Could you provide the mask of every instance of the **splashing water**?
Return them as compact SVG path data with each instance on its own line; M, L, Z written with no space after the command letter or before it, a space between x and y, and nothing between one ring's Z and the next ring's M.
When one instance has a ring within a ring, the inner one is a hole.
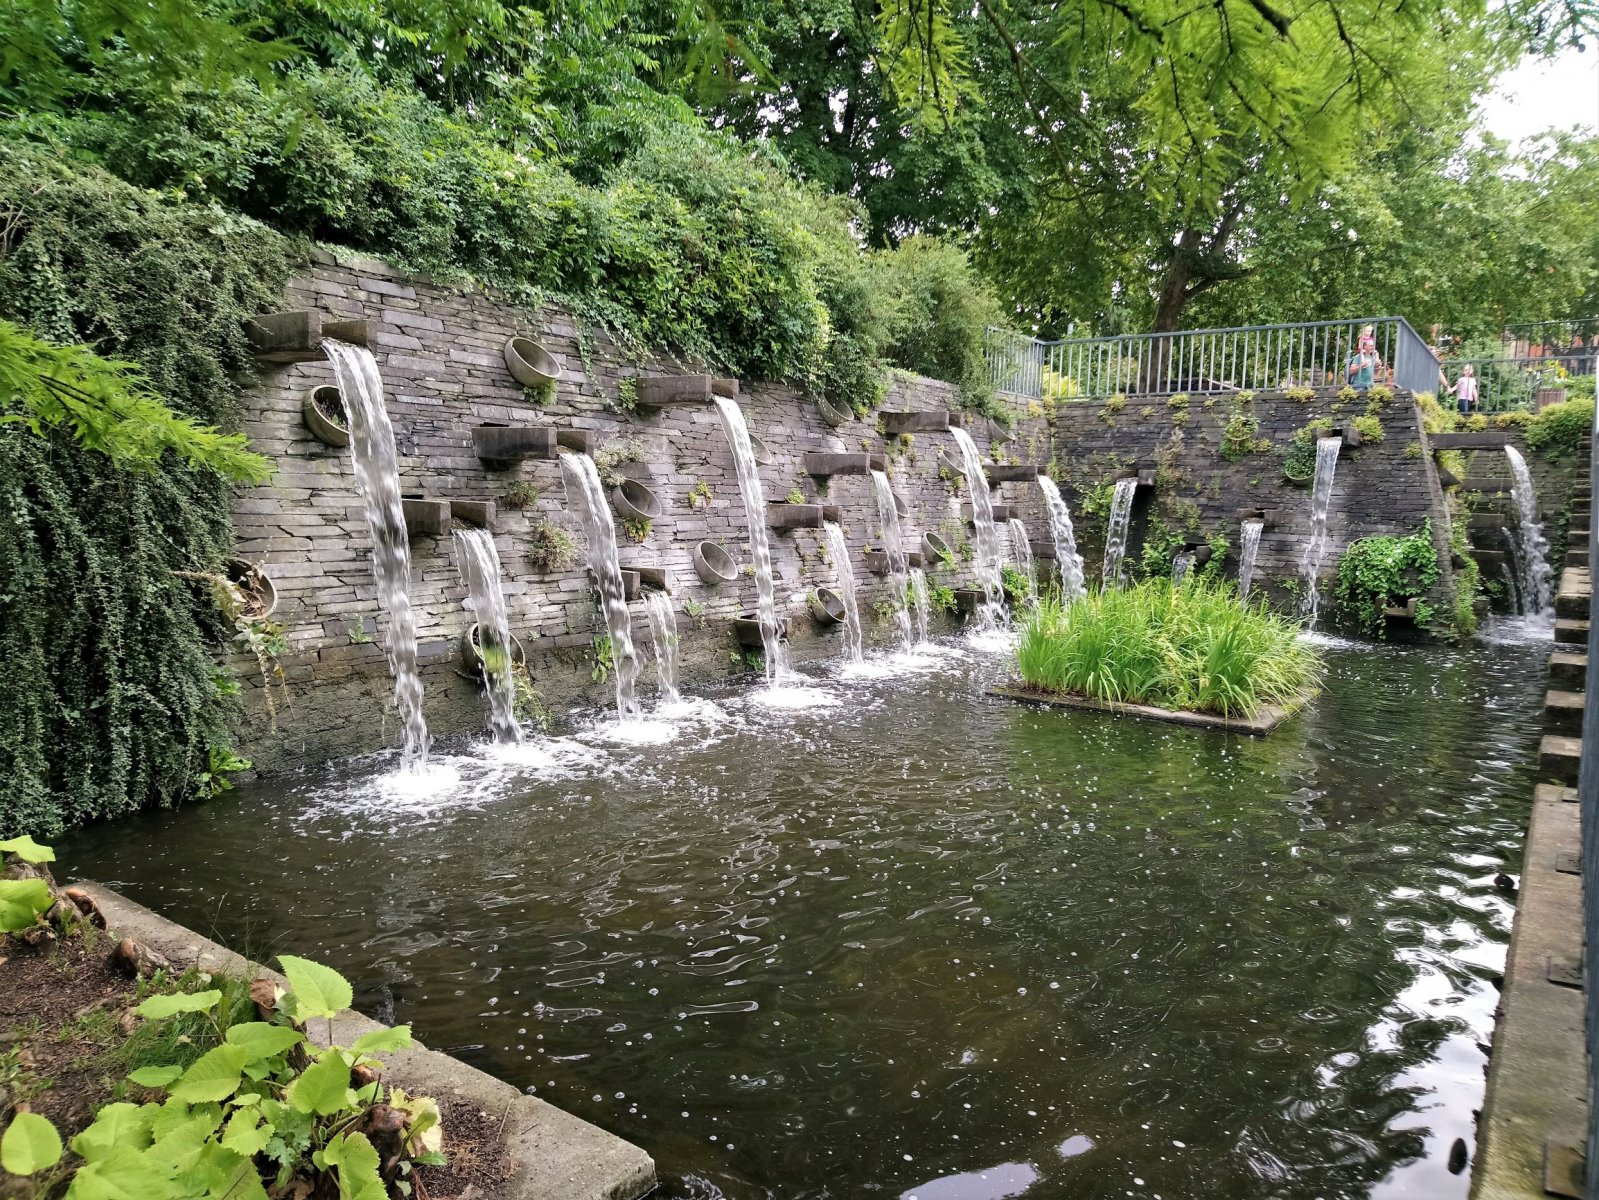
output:
M1548 547L1538 515L1537 497L1525 459L1515 447L1507 445L1505 450L1513 476L1512 495L1517 508L1519 521L1516 536L1511 543L1514 547L1517 581L1516 593L1518 615L1546 617L1552 613L1552 572L1548 559Z
M913 629L916 646L922 646L929 642L930 616L930 598L927 578L922 568L913 568L910 573L910 595L912 602L911 612L913 621Z
M1255 519L1244 521L1241 526L1241 544L1238 577L1239 602L1247 600L1250 590L1263 527L1263 521Z
M675 613L670 595L664 591L649 591L644 597L646 614L651 634L656 663L660 700L663 705L678 705L682 699L677 683L679 637L676 624Z
M903 547L901 530L896 503L888 477L883 471L871 470L871 477L878 514L880 532L889 567L890 596L894 609L894 621L905 649L909 650L914 643L908 600L908 558Z
M395 684L394 693L403 728L403 767L409 770L425 765L428 752L428 732L422 709L423 689L417 669L416 626L410 599L410 550L398 480L397 453L392 426L386 410L381 378L371 352L327 338L320 345L332 363L348 423L354 472L373 541L373 567L379 601L388 616L385 650Z
M509 629L507 609L502 586L502 569L493 536L484 529L456 530L454 537L458 569L467 587L466 604L477 623L477 643L491 708L491 731L496 742L514 743L521 741L521 731L515 717L514 649Z
M1002 579L1002 558L989 488L978 450L967 431L959 427L949 430L961 452L963 470L972 509L972 521L976 534L974 568L985 599L978 612L981 628L987 632L1000 626L1003 600Z
M824 522L824 532L829 559L834 566L837 590L845 609L845 656L851 663L863 662L863 638L858 606L855 578L848 545L840 526L833 522Z
M1085 574L1083 561L1078 551L1070 509L1053 480L1041 474L1037 479L1043 494L1057 553L1057 564L1061 579L1063 599L1069 601L1083 594L1085 590Z
M733 456L741 495L746 509L757 589L757 615L763 643L765 672L768 683L774 683L790 673L787 654L777 613L763 491L748 429L741 410L736 401L716 395L715 400Z
M1308 627L1314 630L1319 612L1319 577L1327 545L1327 528L1331 494L1338 457L1342 442L1338 436L1318 438L1316 453L1316 465L1311 499L1312 511L1311 531L1301 562L1301 574L1305 583L1306 593L1302 606L1302 615L1306 618Z
M1119 587L1130 524L1131 510L1138 483L1137 478L1124 478L1116 482L1107 529L1102 576L1102 586L1107 589Z
M1008 525L1013 561L1027 582L1026 607L1037 608L1038 596L1034 562L1028 533L1024 524L1020 518L1009 518Z
M560 459L568 504L575 508L586 535L588 564L595 577L611 643L612 670L615 677L618 715L625 722L638 717L640 708L636 695L636 684L640 668L631 633L631 616L627 607L616 542L614 523L595 464L587 454L567 453Z

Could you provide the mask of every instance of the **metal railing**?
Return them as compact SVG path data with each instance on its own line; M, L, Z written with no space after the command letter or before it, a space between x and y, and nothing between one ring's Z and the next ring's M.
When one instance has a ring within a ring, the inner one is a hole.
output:
M1501 331L1500 342L1504 357L1565 356L1591 360L1595 339L1599 334L1599 316L1510 324Z
M1467 365L1471 366L1478 383L1478 402L1471 410L1490 413L1517 410L1536 411L1545 405L1563 399L1564 381L1574 376L1589 374L1593 369L1593 360L1589 358L1557 360L1541 356L1488 359L1442 359L1439 366L1449 387L1456 386ZM1439 401L1448 407L1452 399L1440 389Z
M1586 640L1585 703L1583 712L1578 787L1580 810L1581 870L1584 937L1583 966L1586 1022L1588 1095L1588 1133L1586 1151L1586 1194L1589 1200L1599 1200L1599 710L1596 671L1599 666L1599 588L1591 592L1588 605L1589 628ZM1587 537L1588 563L1599 563L1599 525L1589 519ZM1591 448L1587 474L1590 498L1599 484L1599 457ZM1599 406L1596 406L1591 445L1599 449Z
M1438 391L1438 363L1435 354L1403 318L1387 317L1048 341L990 327L985 341L992 382L998 391L1026 399L1100 399L1116 394L1202 394L1243 390L1260 391L1295 386L1367 386L1378 382L1413 391ZM1369 330L1370 352L1361 351L1362 335Z

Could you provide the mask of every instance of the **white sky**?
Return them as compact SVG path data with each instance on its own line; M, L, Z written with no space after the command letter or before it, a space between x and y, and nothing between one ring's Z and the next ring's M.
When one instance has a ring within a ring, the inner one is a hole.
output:
M1592 45L1584 52L1569 48L1552 59L1527 59L1503 77L1493 92L1484 99L1480 109L1483 123L1491 133L1515 143L1553 128L1566 129L1580 126L1592 130L1599 128L1599 46Z

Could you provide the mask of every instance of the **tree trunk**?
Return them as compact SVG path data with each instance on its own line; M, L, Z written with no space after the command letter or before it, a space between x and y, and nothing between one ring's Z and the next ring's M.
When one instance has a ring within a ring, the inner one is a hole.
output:
M1179 237L1172 261L1167 266L1158 295L1152 332L1157 335L1152 341L1140 383L1140 390L1147 393L1161 393L1173 387L1169 370L1173 347L1172 339L1164 336L1177 330L1183 312L1191 295L1188 288L1192 267L1184 246L1192 234L1185 230Z

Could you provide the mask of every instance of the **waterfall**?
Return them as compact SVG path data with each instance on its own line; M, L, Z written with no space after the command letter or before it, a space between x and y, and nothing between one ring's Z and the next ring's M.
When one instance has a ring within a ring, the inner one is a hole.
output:
M1506 445L1505 450L1513 475L1512 493L1517 509L1519 520L1517 535L1513 541L1518 587L1518 616L1547 616L1551 612L1552 572L1548 559L1548 545L1538 518L1537 498L1526 462L1516 448Z
M733 454L740 491L747 513L752 553L756 573L757 613L763 643L765 675L769 683L776 682L789 672L787 654L777 613L766 518L766 505L748 430L741 410L736 402L726 397L714 396L714 400Z
M1306 594L1302 603L1302 614L1307 618L1309 627L1314 629L1319 611L1319 575L1326 549L1328 513L1337 461L1342 442L1340 436L1320 437L1317 442L1315 472L1311 498L1312 508L1311 532L1301 561L1301 572L1306 588Z
M1028 534L1024 523L1018 518L1009 518L1008 526L1012 549L1012 557L1018 569L1026 579L1028 588L1026 603L1028 608L1036 608L1038 603L1037 583L1033 558Z
M664 591L650 591L643 597L654 649L661 704L671 705L679 703L682 697L677 684L677 672L679 639L673 605L669 594Z
M969 494L976 537L974 566L979 583L984 593L985 601L978 614L983 629L993 629L999 624L1003 600L1001 555L989 488L978 450L967 431L957 427L950 430L961 452L963 471Z
M589 567L595 578L610 639L619 718L625 720L639 716L639 706L636 696L636 683L640 669L631 633L631 617L627 607L618 556L614 522L595 464L587 454L569 453L562 455L560 461L569 506L575 507L586 536Z
M1183 553L1174 557L1173 561L1172 580L1174 587L1180 585L1193 567L1196 556L1192 553Z
M1108 524L1102 572L1102 586L1107 589L1119 587L1130 524L1131 510L1138 482L1136 478L1125 478L1116 481Z
M913 568L910 573L910 594L912 601L912 613L915 641L918 646L929 641L930 617L930 599L927 578L922 568Z
M1240 602L1247 600L1250 590L1261 536L1263 529L1263 520L1251 519L1243 522L1241 526L1241 544L1238 577L1238 589Z
M863 660L863 640L854 573L848 544L839 525L830 521L823 524L829 559L834 564L837 589L845 608L845 653L849 661L858 663Z
M908 558L903 547L897 508L890 483L885 473L874 469L870 472L878 513L880 534L888 562L891 597L894 607L894 620L905 650L909 650L914 645L908 598Z
M1057 564L1061 579L1063 600L1069 601L1083 594L1085 590L1083 561L1077 549L1070 510L1054 481L1046 475L1040 475L1038 481L1043 493L1057 553Z
M513 743L521 741L521 732L515 717L514 651L502 585L502 569L493 536L484 529L465 529L454 532L458 568L467 587L466 603L477 625L477 646L491 707L491 730L496 742Z
M369 350L327 339L320 344L333 366L348 424L354 472L373 541L373 567L379 602L389 617L385 647L394 683L394 693L403 728L403 763L409 768L427 761L428 733L422 710L423 689L417 670L416 626L410 600L410 550L397 474L397 454L392 426L385 408L381 376Z

